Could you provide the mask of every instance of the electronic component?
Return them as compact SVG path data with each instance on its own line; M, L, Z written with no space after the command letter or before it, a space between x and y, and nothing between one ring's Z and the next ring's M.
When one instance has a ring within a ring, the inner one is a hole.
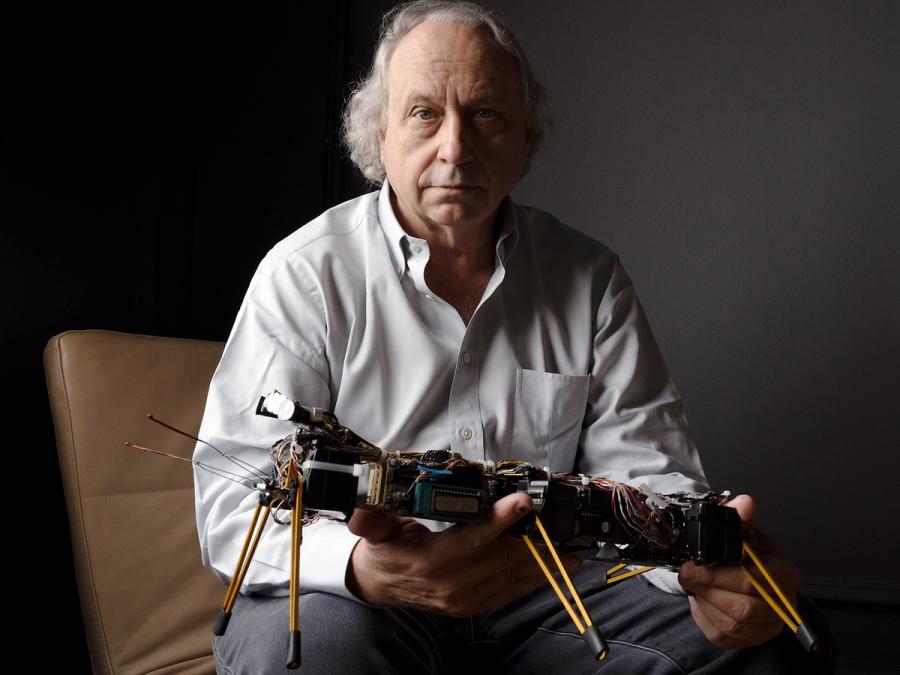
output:
M384 452L342 427L330 412L304 407L276 393L259 401L258 412L295 420L297 431L273 446L273 462L282 476L290 456L304 475L304 519L322 515L348 520L356 506L365 505L398 515L448 522L478 522L486 516L493 502L513 492L524 492L532 498L535 510L512 530L519 535L532 531L535 517L539 515L551 541L576 547L600 547L599 555L610 560L676 567L689 560L698 564L739 562L741 557L740 521L735 511L722 505L724 498L716 493L659 495L644 484L637 488L600 477L564 474L551 475L525 462L510 460L493 463L472 462L446 449L423 452ZM367 484L360 490L359 478L367 478Z
M607 584L616 583L657 566L677 567L685 562L740 565L761 596L797 635L804 647L813 652L819 643L741 536L739 513L725 505L728 493L658 494L645 484L635 487L601 477L566 474L551 474L522 461L474 462L448 450L420 452L385 452L356 435L327 410L305 407L276 392L260 399L257 413L296 423L296 431L272 446L273 478L265 483L244 549L259 537L267 517L258 525L261 507L280 524L286 523L276 513L289 510L292 529L291 643L288 668L299 667L298 592L300 529L320 516L348 520L359 505L403 516L455 523L478 522L485 518L494 502L518 491L530 495L534 508L509 531L524 541L596 660L604 660L609 648L588 615L556 552L555 545L599 547L599 557L619 562L607 575ZM215 629L223 633L249 560L241 555ZM782 610L747 570L747 559L753 562L785 605L789 615ZM549 555L582 616L578 615L544 559ZM612 576L628 563L646 566ZM545 554L531 541L540 536Z

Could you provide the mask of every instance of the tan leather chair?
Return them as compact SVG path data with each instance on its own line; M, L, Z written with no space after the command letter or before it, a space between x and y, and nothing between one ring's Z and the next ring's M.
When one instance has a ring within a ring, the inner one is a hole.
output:
M79 590L92 665L95 673L196 673L215 673L211 650L211 628L225 591L213 574L202 567L194 515L192 465L123 446L124 440L190 458L194 442L146 419L147 412L180 429L196 435L205 403L209 382L222 351L222 343L134 335L102 331L72 331L53 337L45 349L44 360L70 525Z

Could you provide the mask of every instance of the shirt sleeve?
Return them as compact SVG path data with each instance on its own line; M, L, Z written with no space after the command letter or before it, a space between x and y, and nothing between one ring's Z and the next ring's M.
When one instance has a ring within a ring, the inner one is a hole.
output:
M645 483L658 493L708 490L708 484L688 425L681 398L672 381L632 284L620 261L616 258L612 273L597 313L588 403L579 445L579 471L589 475L600 475L636 486ZM644 574L645 579L661 590L670 593L683 593L674 571L658 568Z
M300 260L287 261L271 252L262 262L250 284L211 384L199 436L207 443L197 443L194 454L195 505L202 560L223 582L231 579L259 497L253 485L271 474L270 446L293 431L295 425L254 414L259 398L275 389L308 405L329 408L331 401L328 364L324 346L326 325L321 293ZM348 560L358 538L350 533L343 522L322 520L304 528L301 561L301 591L325 591L353 599L344 582ZM269 518L241 590L268 595L287 595L289 583L291 527L275 523Z

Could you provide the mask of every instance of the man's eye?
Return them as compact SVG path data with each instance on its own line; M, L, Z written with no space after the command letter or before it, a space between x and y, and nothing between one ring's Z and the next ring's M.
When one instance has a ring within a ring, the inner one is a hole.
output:
M427 109L419 109L413 113L413 116L420 120L426 121L434 118L435 114L433 110Z
M482 108L484 109L480 109L476 112L476 116L481 119L486 119L491 118L496 116L496 112L491 109Z

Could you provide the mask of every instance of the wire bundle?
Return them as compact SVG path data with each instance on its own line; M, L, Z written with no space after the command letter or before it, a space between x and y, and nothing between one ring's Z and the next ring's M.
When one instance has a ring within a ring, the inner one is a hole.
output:
M664 548L668 548L677 537L676 526L673 514L667 509L661 508L650 502L645 494L629 485L601 477L586 479L579 476L566 476L565 481L571 484L590 485L605 493L609 493L614 517L626 529L638 535L647 541ZM657 496L670 503L678 503L663 496Z

